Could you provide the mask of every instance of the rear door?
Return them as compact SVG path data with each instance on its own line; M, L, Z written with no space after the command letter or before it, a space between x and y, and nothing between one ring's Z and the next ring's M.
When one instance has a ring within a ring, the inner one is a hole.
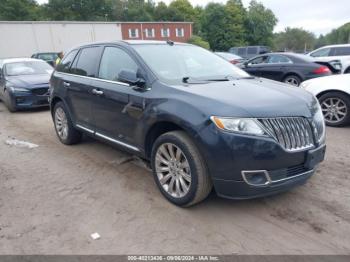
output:
M123 70L127 70L137 72L140 67L137 62L127 50L117 46L106 46L102 55L98 76L98 79L93 80L91 84L95 94L95 99L93 99L93 104L92 109L96 131L96 135L116 143L134 149L135 144L134 135L136 131L136 126L138 121L142 116L145 104L144 94L149 91L141 90L132 87L128 84L119 80L118 75Z
M97 76L98 71L99 59L102 50L102 46L92 46L90 47L86 47L81 49L78 54L67 73L63 73L62 84L65 90L65 99L69 107L71 113L74 118L77 125L81 128L93 131L93 121L91 105L92 104L92 100L96 98L92 93L92 88L91 86L92 78ZM66 63L62 60L62 64Z

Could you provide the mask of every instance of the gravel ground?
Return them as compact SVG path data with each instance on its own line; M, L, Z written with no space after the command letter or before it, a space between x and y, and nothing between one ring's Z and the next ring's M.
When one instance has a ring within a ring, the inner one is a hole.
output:
M0 102L0 254L350 254L350 128L336 129L328 128L328 149L326 161L320 165L319 170L305 185L283 194L272 197L247 201L233 201L221 199L213 194L204 202L192 208L184 209L173 206L163 198L154 184L151 173L129 155L110 146L90 139L85 139L81 144L74 146L63 146L56 137L49 112L45 110L39 110L10 114ZM31 149L5 144L8 138L14 138L40 145ZM89 235L97 231L102 237L93 241Z

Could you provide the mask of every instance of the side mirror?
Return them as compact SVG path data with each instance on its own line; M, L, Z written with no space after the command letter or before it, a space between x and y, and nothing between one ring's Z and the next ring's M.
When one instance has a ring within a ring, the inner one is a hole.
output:
M125 82L129 84L134 85L141 87L143 87L145 83L145 81L144 79L137 76L137 72L129 70L121 70L118 76L118 80L122 82Z
M248 67L249 66L249 62L247 61L246 61L243 63L244 67Z

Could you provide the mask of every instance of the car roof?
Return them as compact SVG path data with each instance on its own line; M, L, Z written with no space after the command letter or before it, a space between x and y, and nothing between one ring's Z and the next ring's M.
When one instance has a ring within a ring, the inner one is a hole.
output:
M327 48L342 47L350 47L350 44L337 44L335 45L329 45L318 48L319 49L323 48Z
M9 63L21 62L34 61L38 61L42 62L44 61L40 59L28 58L6 58L4 59L0 59L0 67L1 69L3 65Z
M70 50L74 50L75 49L89 46L98 45L118 44L125 45L165 45L169 43L168 41L145 40L118 40L114 41L110 41L96 42L81 44L70 49ZM177 42L169 41L175 45L190 45L190 44L179 42Z

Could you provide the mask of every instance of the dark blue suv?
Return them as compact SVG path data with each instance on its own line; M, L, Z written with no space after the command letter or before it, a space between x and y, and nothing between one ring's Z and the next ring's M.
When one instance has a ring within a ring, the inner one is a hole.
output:
M78 47L68 52L52 76L50 84L50 105L56 132L61 142L68 145L77 143L81 140L82 134L86 134L122 148L150 162L153 170L155 181L161 192L169 201L180 206L190 206L206 198L213 188L219 196L235 199L255 198L281 192L302 184L313 174L317 165L325 158L325 127L322 112L316 98L304 90L269 80L252 77L223 59L202 48L187 44L168 42L132 41L122 42L97 43Z

